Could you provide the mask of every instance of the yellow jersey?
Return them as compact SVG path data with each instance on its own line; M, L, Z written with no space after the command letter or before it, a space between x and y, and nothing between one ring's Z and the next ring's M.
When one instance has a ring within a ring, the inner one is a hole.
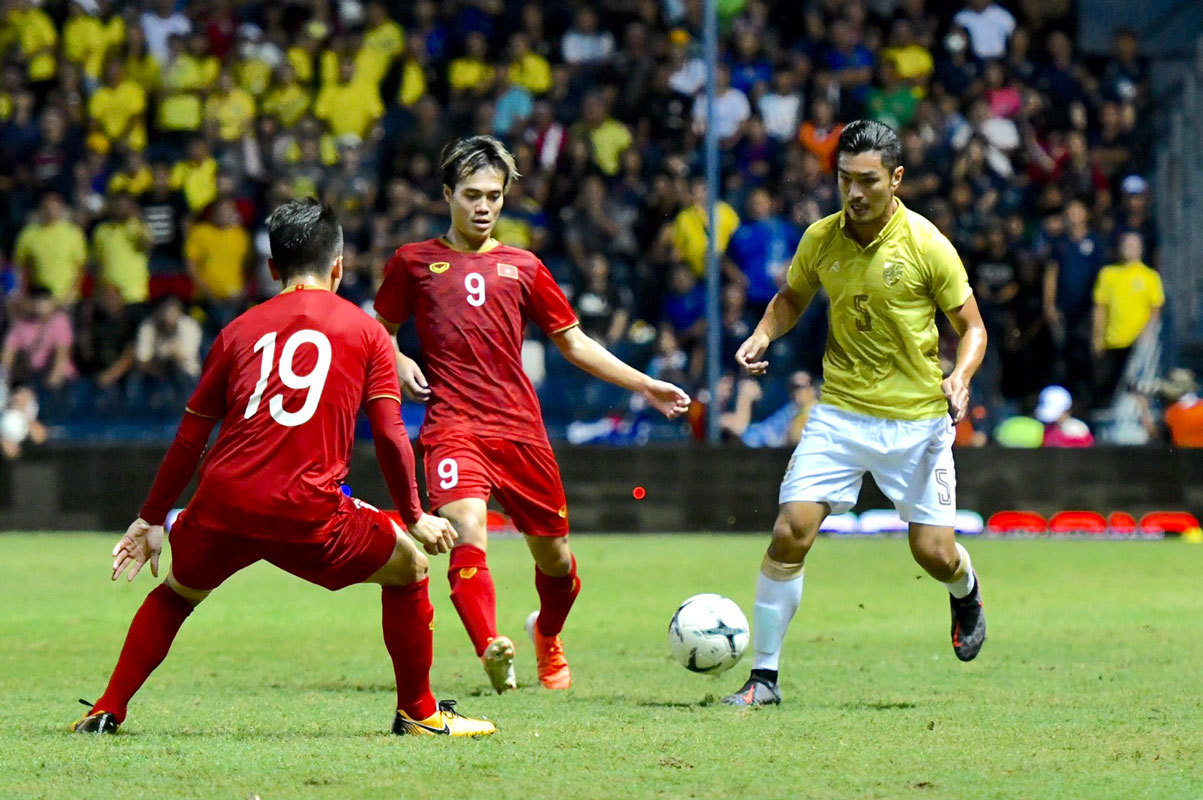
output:
M142 117L147 105L146 91L137 83L128 79L115 87L103 86L96 90L88 104L88 112L108 140L114 144L125 143L134 150L143 151L147 145L146 125Z
M224 300L242 292L245 286L245 265L251 244L248 233L241 227L220 228L207 222L201 222L192 226L185 242L185 257L194 264L197 272L213 292L208 296L218 300Z
M136 218L126 221L111 221L98 224L92 235L92 249L100 268L100 279L102 283L113 286L117 289L126 303L141 303L148 299L149 278L148 265L148 253L151 236L149 229L141 219Z
M14 260L18 266L28 268L32 282L47 287L58 302L69 302L75 299L87 257L87 244L83 231L71 221L63 219L49 224L30 222L20 232L14 245Z
M964 267L952 244L930 221L899 203L893 215L870 245L862 247L846 233L843 210L811 224L803 235L787 273L787 283L797 293L809 296L822 287L830 298L828 338L823 362L824 376L822 402L852 412L881 418L911 420L938 418L947 413L947 402L941 390L942 372L938 358L938 334L935 319L936 310L951 311L963 305L972 294Z
M679 212L674 220L671 231L673 244L681 258L689 264L694 274L700 277L705 276L705 264L708 236L708 212L694 203ZM716 243L716 250L720 257L724 254L731 238L740 223L740 218L733 208L724 201L719 201L716 212L718 229Z
M1165 301L1162 280L1157 272L1141 262L1105 266L1099 273L1093 292L1094 303L1105 310L1105 321L1103 333L1103 344L1106 349L1120 349L1132 346L1148 323L1154 310L1162 307Z
M321 90L313 106L313 116L328 123L331 132L336 138L351 133L365 140L372 126L385 112L377 87L363 82L353 80L349 83L329 85Z

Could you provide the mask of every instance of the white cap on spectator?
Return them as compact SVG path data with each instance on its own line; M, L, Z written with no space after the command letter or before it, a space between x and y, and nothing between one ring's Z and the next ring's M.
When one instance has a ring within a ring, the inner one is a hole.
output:
M1148 183L1141 175L1132 174L1123 179L1121 186L1122 191L1127 194L1144 194L1148 189Z
M1040 392L1038 404L1035 413L1036 419L1047 424L1055 422L1072 407L1072 397L1068 390L1058 385L1052 385L1045 388Z

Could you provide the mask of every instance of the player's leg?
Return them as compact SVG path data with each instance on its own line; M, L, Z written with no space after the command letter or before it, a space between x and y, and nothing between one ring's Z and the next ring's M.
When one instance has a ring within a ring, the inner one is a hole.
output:
M438 508L438 514L449 520L456 529L458 536L457 542L450 555L448 571L451 599L494 690L500 693L517 687L513 666L515 647L511 639L498 633L496 619L496 590L487 561L487 505L484 499L473 497L450 502Z
M779 512L774 524L770 545L762 561L757 580L753 622L753 669L742 689L722 700L725 704L741 706L778 704L781 698L778 682L780 654L788 627L800 604L804 582L804 561L827 514L847 511L856 502L863 474L862 457L852 441L856 432L844 415L826 406L818 406L812 414L802 438L791 459L781 486Z
M472 736L487 735L496 731L492 722L464 717L454 712L454 702L437 703L431 691L430 676L433 654L434 610L429 598L428 558L418 548L414 541L382 514L375 524L379 529L391 532L395 539L393 552L386 563L364 581L382 586L382 628L385 645L393 664L397 691L397 710L392 731L397 734Z
M230 576L260 558L253 550L230 546L220 533L192 527L182 519L173 529L170 539L173 562L165 581L150 592L133 618L117 662L104 693L92 706L87 716L75 724L74 730L81 733L113 733L126 718L129 702L151 674L165 658L180 628L192 611L212 590Z
M526 624L527 632L535 648L539 682L547 689L568 689L571 685L571 671L565 656L560 634L581 587L576 568L576 560L570 550L567 536L544 537L527 535L525 539L535 561L535 585L540 601L540 608L529 615Z
M488 440L491 457L497 471L497 498L511 515L517 528L524 533L527 545L535 561L535 584L541 607L527 617L526 628L536 653L538 677L542 686L549 689L568 689L571 684L571 674L560 636L567 617L581 589L576 562L569 545L568 509L559 470L553 451L549 447L506 441Z
M493 687L499 693L517 686L513 671L514 645L510 638L498 634L496 622L496 592L487 561L487 503L493 483L491 465L479 439L468 435L459 435L454 438L430 444L423 455L430 503L437 513L450 521L457 531L458 539L449 559L448 574L452 602Z
M986 636L986 625L977 578L967 550L955 539L956 493L956 473L951 447L953 432L947 418L923 421L890 421L890 435L895 445L885 460L874 469L874 476L880 488L894 503L904 521L909 525L909 545L915 561L930 575L945 586L950 593L952 642L956 655L963 661L972 660L980 650Z

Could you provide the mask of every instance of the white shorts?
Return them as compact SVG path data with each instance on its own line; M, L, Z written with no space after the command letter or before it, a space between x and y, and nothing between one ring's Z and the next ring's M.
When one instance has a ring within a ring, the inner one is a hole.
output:
M811 412L801 438L792 456L780 489L779 502L819 502L828 504L833 514L845 513L856 504L865 471L869 471L884 494L893 502L903 522L952 527L955 523L955 467L951 449L955 434L949 416L924 420L895 420L857 414L819 403Z

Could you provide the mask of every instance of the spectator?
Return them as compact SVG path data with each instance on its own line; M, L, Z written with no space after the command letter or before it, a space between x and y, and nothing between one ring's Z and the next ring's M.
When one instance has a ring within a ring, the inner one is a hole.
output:
M1165 410L1164 421L1174 447L1195 448L1203 447L1203 403L1198 394L1198 386L1193 372L1187 369L1177 368L1170 371L1168 376L1159 386L1162 397L1170 404Z
M217 81L216 90L210 93L205 103L205 119L218 140L225 143L231 143L242 139L252 128L257 111L255 98L247 91L236 85L232 71L228 68L221 71Z
M94 229L92 237L92 250L99 269L98 276L100 285L116 288L125 304L141 304L147 301L149 294L149 252L152 241L150 229L138 214L138 208L131 196L125 192L111 195L109 218Z
M398 56L403 52L405 45L404 31L398 23L389 18L389 13L385 3L380 0L373 0L367 4L365 15L366 28L361 46L356 56L356 74L363 82L378 86Z
M833 105L825 98L819 97L813 101L810 118L799 129L799 142L809 151L817 157L824 173L830 173L835 169L836 151L840 134L843 128L842 124L835 122Z
M584 332L612 349L625 338L635 301L631 292L622 282L611 280L609 263L605 257L595 253L588 258L580 288L575 294L573 304Z
M613 257L633 258L638 250L633 229L635 211L607 196L605 183L597 175L589 175L582 183L579 194L573 205L562 210L560 215L563 225L564 246L568 254L579 268L584 268L591 254L603 253Z
M874 53L861 42L858 32L846 18L837 18L830 26L828 31L830 43L824 54L825 79L820 80L837 96L842 107L846 106L853 117L866 100L872 79L874 60Z
M45 286L33 285L21 306L21 315L8 329L0 356L0 368L8 386L28 383L55 393L77 374L71 356L74 335L70 319L67 314L56 306L53 294Z
M55 49L58 43L58 32L52 19L38 4L27 0L15 4L9 13L8 20L17 45L16 53L21 63L26 65L28 81L35 94L44 99L56 75L58 65Z
M1121 102L1132 102L1142 109L1147 102L1149 90L1149 67L1147 58L1140 53L1140 44L1135 32L1128 28L1121 28L1114 33L1112 55L1105 68L1102 77L1102 90L1105 98Z
M186 265L197 295L201 299L210 318L210 328L213 333L230 322L241 311L247 291L246 276L251 254L249 233L243 227L234 201L227 198L216 203L211 213L212 221L200 221L191 228L185 244Z
M7 459L12 460L20 457L22 444L27 440L37 445L44 444L49 435L45 427L38 419L39 407L36 395L28 386L14 386L8 394L4 410L0 416L0 450Z
M708 199L707 183L705 177L695 177L690 184L691 204L679 212L672 225L672 242L678 253L698 277L704 276L706 268L706 256L709 236ZM716 241L716 251L720 258L726 252L729 241L740 223L738 215L730 205L720 199L716 205L717 232Z
M1074 448L1091 447L1094 443L1094 439L1087 425L1071 415L1073 400L1068 390L1058 385L1051 385L1041 391L1035 414L1036 419L1046 426L1041 447Z
M308 112L313 101L312 93L298 78L295 67L290 63L283 63L275 70L275 82L268 91L263 101L262 109L264 113L275 116L281 124L287 127L293 126Z
M384 107L376 86L357 77L353 60L343 59L340 63L337 83L327 84L318 95L313 107L313 115L326 123L334 137L354 136L362 141L368 137L374 125L384 113Z
M512 34L509 45L510 69L510 77L514 84L523 87L533 95L540 96L546 94L552 87L553 82L551 66L546 58L531 49L529 37L523 31Z
M867 95L866 111L869 117L890 126L896 130L901 130L910 124L915 115L918 105L918 99L913 88L905 84L900 78L896 63L892 57L882 58L878 68L879 87L872 88Z
M116 147L125 147L138 151L144 150L148 142L144 113L147 105L146 91L141 85L126 76L124 67L119 60L111 60L105 68L105 84L93 94L88 104L88 111L91 121L95 143L94 149L107 153Z
M502 64L496 70L495 91L497 95L495 102L495 112L492 124L492 132L503 139L510 135L512 131L520 130L533 113L533 99L531 93L523 86L512 82L510 66Z
M173 165L171 176L171 187L182 191L190 210L194 213L202 212L217 196L217 162L212 156L207 141L202 138L197 138L188 143L186 159Z
M182 249L189 208L182 192L172 188L170 165L160 161L151 167L152 187L139 197L141 215L151 234L151 246L148 266L153 275L177 275L183 272Z
M684 346L689 347L696 343L705 330L706 325L705 310L705 293L694 272L687 263L677 262L671 269L669 276L669 285L663 301L662 317L671 327L675 339L679 339Z
M69 304L77 300L87 254L87 244L82 230L68 218L67 208L58 192L49 192L42 198L37 219L31 221L19 232L14 249L14 262L27 273L30 284L44 287L56 303Z
M1120 240L1119 248L1120 262L1103 268L1099 273L1093 291L1094 304L1092 338L1092 354L1096 360L1097 390L1100 403L1108 401L1116 391L1133 345L1158 318L1165 300L1160 275L1143 262L1143 248L1139 233L1127 232Z
M1091 386L1090 352L1093 288L1104 262L1105 248L1101 237L1092 230L1088 212L1082 201L1069 202L1064 215L1066 232L1052 241L1044 280L1044 300L1046 317L1055 337L1059 342L1061 371L1080 396L1088 396Z
M494 68L488 63L488 40L481 32L473 31L466 36L464 47L464 55L453 60L448 67L447 81L455 99L464 102L487 95L491 91L495 73Z
M137 324L134 314L124 302L118 289L113 286L99 286L88 301L80 304L76 330L74 359L80 373L94 381L97 387L103 391L121 383L134 365L134 340Z
M1116 243L1125 233L1132 232L1139 234L1150 264L1156 268L1158 264L1157 254L1158 240L1157 228L1150 209L1148 182L1139 175L1133 174L1125 177L1121 183L1121 198L1120 207L1117 212L1113 232Z
M793 447L798 443L810 413L818 401L818 395L810 374L804 371L797 371L789 376L790 401L760 422L751 423L753 405L763 397L763 391L756 381L745 379L738 383L734 410L720 417L720 425L725 432L737 437L747 447Z
M756 189L749 196L746 218L732 236L727 252L728 276L746 286L747 299L753 314L758 316L776 293L782 282L802 232L773 212L773 198L766 189Z
M171 410L188 394L200 373L201 364L200 353L202 334L200 324L183 313L183 307L178 297L169 295L163 299L150 317L141 323L136 335L134 376L148 393L150 408Z
M597 13L586 4L577 10L572 27L564 34L561 45L561 49L564 61L572 65L593 65L607 60L613 55L615 48L615 39L609 31L599 30L599 21Z
M172 36L169 41L169 53L163 64L162 80L158 104L157 126L169 148L177 153L188 139L200 133L204 119L203 96L217 81L220 65L217 58L207 55L207 40L203 33L194 33L186 39L182 36Z
M598 91L585 96L582 106L582 121L571 130L575 135L585 137L589 144L593 162L604 175L612 177L618 174L621 154L631 146L634 140L630 130L622 123L612 117L605 98Z
M991 0L968 0L967 6L954 16L953 21L968 31L973 51L977 58L983 60L999 58L1005 56L1008 40L1016 28L1016 20L1005 8Z
M934 71L934 62L930 51L916 40L914 25L907 18L897 18L892 25L888 45L882 52L882 60L889 60L894 63L898 79L911 88L919 89L926 86Z
M730 70L724 65L719 64L716 69L714 119L715 129L723 149L730 148L741 134L743 125L751 114L751 108L747 96L741 91L730 85ZM707 118L709 113L705 94L699 94L693 106L693 122L694 132L700 136L704 133Z
M174 36L185 36L191 32L191 22L183 13L176 11L174 0L159 0L155 5L154 11L144 11L140 18L140 27L145 36L148 51L161 63L167 63L169 56L169 39Z
M757 102L757 109L763 120L769 135L778 141L785 142L793 140L797 134L802 107L802 94L797 88L794 70L783 68L777 70L773 75L771 91L765 92Z

